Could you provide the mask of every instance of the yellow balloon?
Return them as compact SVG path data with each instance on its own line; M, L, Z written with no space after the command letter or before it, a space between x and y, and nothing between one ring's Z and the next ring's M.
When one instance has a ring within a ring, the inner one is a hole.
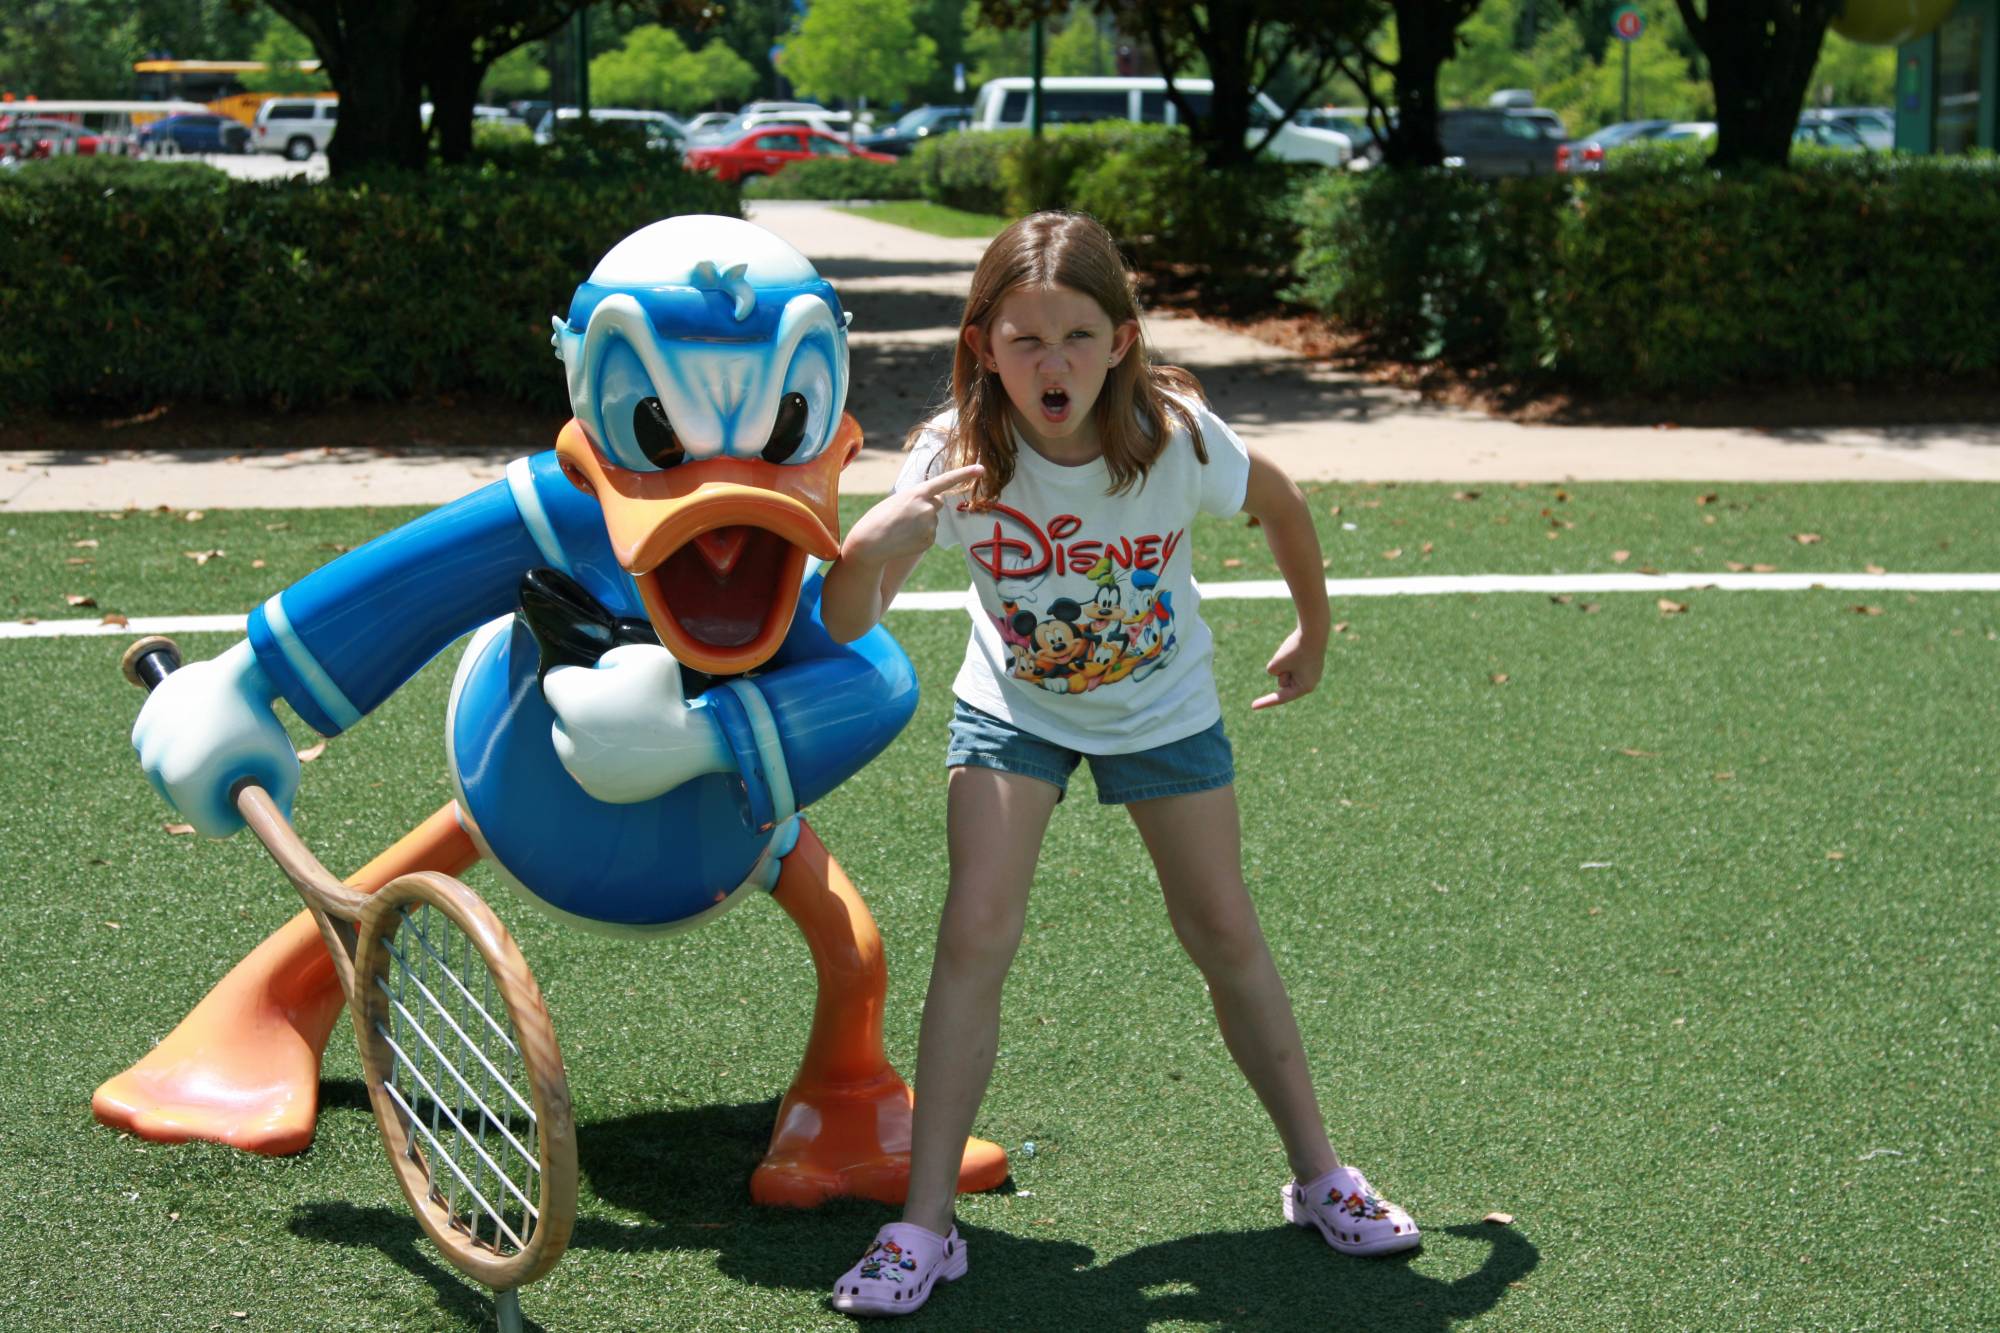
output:
M1831 22L1832 30L1853 41L1881 45L1896 45L1927 33L1936 28L1955 6L1958 0L1847 0L1845 13Z

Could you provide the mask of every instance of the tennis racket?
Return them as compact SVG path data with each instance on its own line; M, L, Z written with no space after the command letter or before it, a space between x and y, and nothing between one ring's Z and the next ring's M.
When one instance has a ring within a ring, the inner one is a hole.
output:
M264 789L245 779L231 794L236 808L302 897L321 931L351 1011L368 1095L398 1182L424 1231L461 1273L494 1289L503 1328L520 1327L516 1289L545 1274L563 1254L573 1228L577 1189L574 1125L567 1082L551 1023L537 984L510 935L483 901L456 879L431 871L402 876L372 894L356 892L326 870L299 838L283 811ZM128 680L150 691L182 664L177 644L151 635L132 644L121 663Z

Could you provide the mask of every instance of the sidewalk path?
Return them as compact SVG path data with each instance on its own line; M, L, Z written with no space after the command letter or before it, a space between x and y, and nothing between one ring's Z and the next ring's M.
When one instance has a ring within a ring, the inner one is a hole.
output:
M1578 480L1815 481L2000 480L2000 424L1775 430L1530 426L1424 402L1415 395L1338 372L1281 348L1189 317L1153 317L1146 328L1160 359L1186 366L1200 378L1221 417L1298 479L1497 482ZM852 493L884 492L896 473L901 439L945 387L959 312L982 241L938 238L813 204L762 202L752 215L813 259L853 312L850 406L868 444L843 484ZM286 507L444 502L499 476L518 444L483 452L337 450L144 452L79 455L42 451L0 454L0 511L140 507Z

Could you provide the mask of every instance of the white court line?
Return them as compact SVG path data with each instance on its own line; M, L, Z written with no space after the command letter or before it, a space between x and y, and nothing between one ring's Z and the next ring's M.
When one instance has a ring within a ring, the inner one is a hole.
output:
M1501 593L1610 593L1700 589L1735 591L1788 591L1811 590L1942 592L2000 592L2000 573L1887 573L1879 575L1844 573L1671 573L1658 574L1488 575L1396 577L1325 580L1327 595L1334 599L1377 597ZM245 632L246 615L135 617L123 626L83 618L0 623L0 640L82 636L134 636L148 634ZM1282 580L1201 583L1202 600L1286 598L1291 595ZM969 607L971 588L961 590L899 593L890 609L894 611L961 611Z

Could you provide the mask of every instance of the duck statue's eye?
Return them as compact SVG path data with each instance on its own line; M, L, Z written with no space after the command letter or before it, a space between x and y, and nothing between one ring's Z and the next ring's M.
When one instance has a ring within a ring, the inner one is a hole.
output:
M658 397L646 397L634 407L632 424L634 436L644 456L658 468L665 469L684 461L686 453Z
M766 462L783 463L795 453L803 442L809 415L807 401L801 393L791 392L783 396L771 436L761 455Z

